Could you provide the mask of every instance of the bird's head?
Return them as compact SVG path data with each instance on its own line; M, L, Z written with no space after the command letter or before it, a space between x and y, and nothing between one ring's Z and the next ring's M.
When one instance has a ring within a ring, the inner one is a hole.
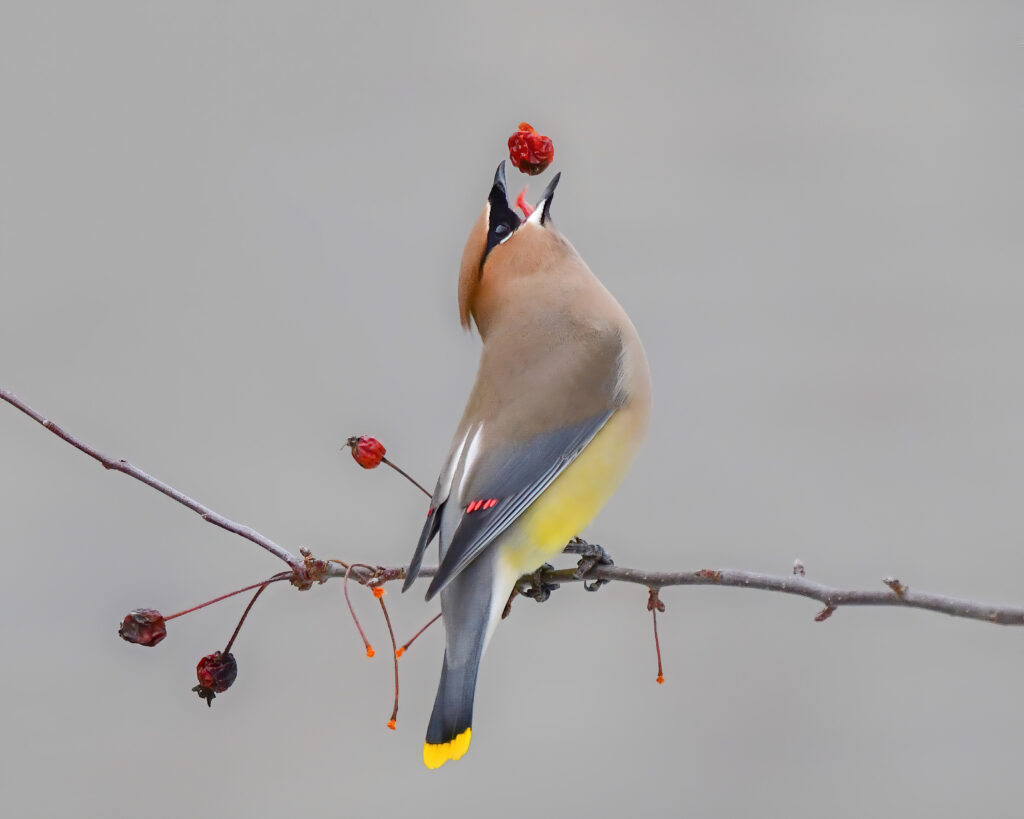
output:
M498 166L486 203L467 240L462 257L458 291L461 323L468 330L471 316L480 326L482 306L481 301L482 290L523 274L536 271L551 254L565 243L550 221L550 205L561 174L556 174L547 186L535 208L523 207L526 218L521 218L509 203L505 175L505 161Z

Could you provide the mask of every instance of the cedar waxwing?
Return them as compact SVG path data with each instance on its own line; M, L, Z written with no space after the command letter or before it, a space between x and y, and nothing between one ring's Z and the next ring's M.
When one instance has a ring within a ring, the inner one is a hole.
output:
M551 200L560 175L554 176L533 213L522 221L508 203L503 162L499 165L487 202L466 243L461 264L458 294L462 325L468 329L472 317L484 343L477 378L434 491L427 517L402 590L407 590L417 576L427 544L439 533L440 564L426 594L427 601L440 592L446 647L438 692L426 736L423 761L431 769L464 755L470 743L474 692L480 660L519 576L532 572L559 552L591 521L620 483L647 428L650 408L650 375L643 347L631 320L550 220Z

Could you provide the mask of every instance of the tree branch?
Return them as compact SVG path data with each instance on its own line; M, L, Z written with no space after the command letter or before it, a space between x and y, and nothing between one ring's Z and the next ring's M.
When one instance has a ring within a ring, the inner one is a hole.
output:
M176 489L122 459L110 458L47 419L11 392L0 386L0 397L65 441L102 464L106 469L119 471L153 488L199 514L205 521L256 543L285 562L300 576L305 577L305 565L302 559L251 528L237 523L223 516Z
M568 545L567 551L583 555L579 567L566 569L543 568L533 575L521 578L517 587L524 591L537 582L550 589L558 584L584 581L596 589L596 581L613 581L636 584L652 589L674 586L707 585L761 590L805 597L821 602L825 607L814 619L825 620L838 608L846 606L885 606L922 609L1002 625L1024 626L1024 607L994 605L912 590L894 578L883 578L887 590L846 590L827 585L805 578L802 565L797 561L791 575L772 575L731 569L676 572L646 571L615 566L596 559L589 544L578 542ZM293 573L292 583L306 589L314 581L348 575L364 585L376 586L405 577L406 567L375 567L371 569L338 561L316 561L307 553L297 556L249 527L234 522L124 460L110 458L48 420L8 390L0 388L0 397L76 448L98 461L106 468L121 472L153 488L197 513L208 522L256 543L288 564ZM423 567L419 577L432 577L436 567Z
M912 591L901 583L902 593L891 588L892 577L882 581L890 590L846 590L819 583L798 574L780 576L732 569L712 570L705 569L688 572L650 572L614 566L596 566L584 578L634 583L650 587L710 585L762 590L806 597L824 603L829 614L842 606L885 606L921 609L1003 625L1024 626L1024 607L987 604L930 593ZM571 582L576 580L572 569L541 573L545 582Z

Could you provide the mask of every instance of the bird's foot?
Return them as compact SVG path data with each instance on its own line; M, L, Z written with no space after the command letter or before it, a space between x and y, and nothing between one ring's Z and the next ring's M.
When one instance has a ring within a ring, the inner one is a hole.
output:
M533 598L538 603L546 601L550 596L551 592L559 588L561 584L546 582L543 578L545 571L555 571L551 564L545 563L533 572L521 578L517 587L522 596Z
M584 578L597 566L603 565L608 566L614 565L614 561L604 548L596 544L591 544L579 537L574 537L563 551L567 553L581 555L574 575L574 579L583 579L585 591L593 592L609 582L607 579L597 579L588 583Z

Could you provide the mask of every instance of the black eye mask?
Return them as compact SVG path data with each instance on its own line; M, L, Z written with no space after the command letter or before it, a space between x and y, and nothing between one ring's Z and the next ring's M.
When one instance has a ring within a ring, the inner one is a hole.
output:
M487 240L484 258L496 246L502 243L521 225L522 221L518 215L510 206L508 202L504 170L504 161L498 167L488 199L490 206L489 211Z

